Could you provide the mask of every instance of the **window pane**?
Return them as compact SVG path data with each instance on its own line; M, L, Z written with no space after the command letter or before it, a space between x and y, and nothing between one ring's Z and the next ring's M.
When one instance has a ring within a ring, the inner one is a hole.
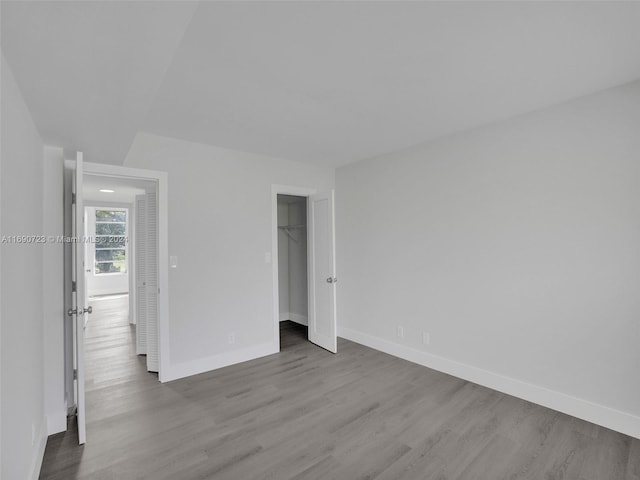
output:
M95 270L96 274L107 273L126 273L126 236L125 238L127 217L126 211L112 210L96 210L95 247Z
M119 223L96 223L96 235L125 235L125 224Z
M96 210L96 222L126 222L126 211L116 211Z
M107 273L126 273L126 262L122 261L116 261L114 262L100 262L95 264L95 268L96 274Z
M122 249L110 249L108 250L96 250L96 262L118 260L125 260L125 251Z
M95 249L112 248L117 248L119 247L124 249L126 241L126 236L97 236L96 239Z

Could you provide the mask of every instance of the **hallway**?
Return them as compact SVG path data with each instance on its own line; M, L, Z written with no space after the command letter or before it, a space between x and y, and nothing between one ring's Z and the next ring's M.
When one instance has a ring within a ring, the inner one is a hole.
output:
M92 453L101 453L97 443L106 439L101 434L108 434L109 426L113 427L118 419L126 418L127 415L139 415L144 405L154 396L152 392L160 386L156 374L147 372L145 356L135 355L135 326L129 324L128 318L129 296L125 294L106 297L98 297L90 299L90 304L93 308L85 332L85 384L87 427L87 445L78 448L75 421L68 422L69 431L49 437L40 478L83 478L81 466L90 460Z
M129 302L129 294L90 298L90 304L93 308L93 313L89 318L85 334L85 343L87 412L99 412L100 405L104 403L104 396L123 385L132 382L148 382L152 385L157 379L157 375L148 373L146 369L145 357L136 355L135 348L135 326L129 324L128 318ZM93 416L88 417L89 422Z

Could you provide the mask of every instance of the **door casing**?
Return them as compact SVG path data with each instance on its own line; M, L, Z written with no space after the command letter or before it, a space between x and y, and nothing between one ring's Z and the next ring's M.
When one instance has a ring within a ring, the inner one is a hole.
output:
M273 294L273 310L272 314L273 320L273 341L277 351L280 351L280 328L279 299L278 249L278 216L277 199L278 195L293 195L307 198L307 208L309 208L309 197L318 193L318 189L284 185L272 185L272 250L271 254L272 272ZM311 258L312 252L307 250L308 261ZM308 267L307 271L308 279L312 272ZM307 215L307 222L311 221L309 215ZM313 282L308 282L310 289Z
M165 382L169 376L170 362L169 352L170 338L169 324L168 279L168 174L165 172L132 168L121 166L84 162L84 174L107 177L124 178L155 181L157 186L158 204L158 286L159 290L158 303L159 358L159 367L158 378L160 382ZM73 401L72 395L73 375L73 367L68 360L65 364L65 387L68 407L72 407ZM65 359L70 355L69 347L65 341ZM69 304L69 298L65 292L65 305ZM68 267L68 257L65 257L65 271ZM70 176L65 176L65 183L70 181ZM65 192L70 195L70 188L65 187Z

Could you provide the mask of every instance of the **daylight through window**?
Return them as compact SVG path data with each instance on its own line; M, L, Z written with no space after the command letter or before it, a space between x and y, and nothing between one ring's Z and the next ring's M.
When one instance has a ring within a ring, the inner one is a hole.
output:
M127 212L123 210L96 210L95 261L95 274L118 273L126 273L126 232Z

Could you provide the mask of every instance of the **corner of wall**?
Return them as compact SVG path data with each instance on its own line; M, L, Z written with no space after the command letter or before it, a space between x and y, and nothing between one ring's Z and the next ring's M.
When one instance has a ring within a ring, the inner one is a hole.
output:
M171 364L167 373L159 380L163 383L172 381L225 367L228 366L274 354L279 352L279 347L274 343L271 342L227 352L212 356L178 364Z
M26 248L12 247L8 256L3 244L3 273L20 270L21 274L10 282L3 282L2 299L2 316L19 318L19 329L16 322L2 324L2 354L4 362L2 380L2 430L5 440L2 444L2 472L16 478L37 478L44 454L47 428L44 399L45 365L43 349L44 343L43 294L41 281L43 269L43 249L41 244L33 244ZM2 233L8 235L41 235L44 220L42 187L44 183L43 157L44 153L42 140L11 69L2 54L2 168L3 186ZM7 208L6 200L20 198L20 208ZM21 365L19 370L6 368L8 359ZM30 307L26 312L23 307L26 303Z
M303 325L307 326L308 324L308 316L295 313L291 313L289 319L294 322Z
M35 437L35 442L33 451L34 453L29 475L29 480L37 480L39 477L45 451L47 440L47 430L48 418L44 416L41 422Z
M52 414L47 415L47 427L46 432L47 436L66 431L67 427L67 411L63 411Z
M47 416L46 432L48 436L66 430L66 412L64 384L64 336L63 325L65 320L63 278L64 265L63 256L63 244L49 241L43 245L42 283L44 388L44 409ZM64 154L62 148L45 145L43 149L43 201L42 205L43 211L42 232L48 237L58 237L64 234L64 208L63 203L64 187Z

